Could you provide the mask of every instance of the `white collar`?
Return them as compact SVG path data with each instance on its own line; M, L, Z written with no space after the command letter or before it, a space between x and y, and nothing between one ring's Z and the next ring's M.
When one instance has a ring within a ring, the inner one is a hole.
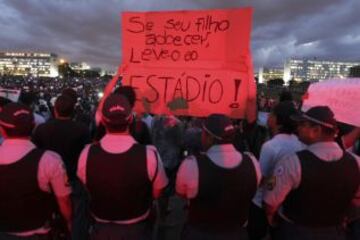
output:
M2 144L3 147L13 146L17 145L18 146L24 146L35 147L35 146L30 140L30 139L13 138L5 138Z
M223 144L219 145L214 145L210 147L207 151L208 152L206 153L211 155L212 153L221 152L227 152L232 151L230 152L236 151L234 146L232 145L234 144Z

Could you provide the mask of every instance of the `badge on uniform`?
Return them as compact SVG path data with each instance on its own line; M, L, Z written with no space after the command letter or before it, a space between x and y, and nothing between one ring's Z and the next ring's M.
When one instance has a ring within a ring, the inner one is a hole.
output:
M268 178L267 178L265 183L266 185L267 190L271 191L272 190L273 190L276 185L276 176L272 176Z
M284 171L284 167L281 165L275 169L275 174L276 176L280 176L283 175Z

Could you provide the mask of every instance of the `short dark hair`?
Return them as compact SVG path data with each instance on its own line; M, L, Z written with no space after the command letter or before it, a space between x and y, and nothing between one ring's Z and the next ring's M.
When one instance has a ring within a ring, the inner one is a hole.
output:
M33 122L32 124L28 124L23 126L20 127L22 128L8 128L4 126L2 126L7 136L12 137L27 137L31 136L32 133L35 125Z
M296 128L296 122L290 118L292 115L297 113L294 103L291 101L285 101L279 103L273 108L272 113L275 115L277 123L280 127L280 132L290 134L295 132Z
M74 105L77 101L77 93L74 89L70 88L66 88L62 91L61 95L67 96L72 99L72 100L74 103Z
M120 94L126 97L132 109L134 107L136 99L136 93L133 87L129 86L121 86L116 89L115 89L114 93L116 94Z
M234 142L235 136L235 132L231 133L231 134L226 136L222 139L221 140L219 139L214 138L214 143L215 145L228 144L232 144Z
M291 92L287 90L283 90L280 94L279 98L279 102L290 101L294 100L293 99L292 93Z
M74 103L73 99L66 95L61 95L56 99L55 104L55 109L57 113L60 117L71 117L74 112Z
M111 133L120 133L124 132L128 129L129 125L130 124L115 124L107 123L103 123L107 131Z

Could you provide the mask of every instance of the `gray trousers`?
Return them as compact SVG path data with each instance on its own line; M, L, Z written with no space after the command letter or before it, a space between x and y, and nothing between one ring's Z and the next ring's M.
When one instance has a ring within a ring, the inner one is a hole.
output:
M95 223L92 227L90 231L90 239L93 240L151 240L152 234L151 228L148 222L144 221L139 223L133 224L125 224L103 223Z
M312 228L298 225L290 223L284 220L281 220L278 226L274 230L274 240L345 240L346 238L345 229L339 226L319 228Z

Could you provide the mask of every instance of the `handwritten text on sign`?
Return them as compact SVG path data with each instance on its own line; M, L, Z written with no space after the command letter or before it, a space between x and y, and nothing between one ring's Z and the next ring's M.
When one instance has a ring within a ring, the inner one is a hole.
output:
M204 116L215 112L229 115L236 118L244 117L248 108L247 104L256 91L253 83L252 64L249 50L250 42L251 16L252 12L250 8L240 9L201 11L158 12L137 13L133 12L124 13L122 17L123 55L122 67L123 83L132 86L136 89L138 98L135 107L136 111L141 112L145 111L157 114L171 113L179 115Z
M134 87L138 98L135 110L141 112L145 111L157 114L170 114L200 116L205 116L214 112L221 113L228 113L235 117L243 117L245 104L238 104L245 102L247 98L247 91L248 85L246 81L242 81L241 76L245 77L247 76L237 72L220 71L212 72L205 74L201 71L192 70L186 71L177 71L162 69L153 69L150 75L148 69L138 69L137 74L127 76L122 80Z
M305 111L314 106L329 106L334 113L336 119L340 122L348 123L349 124L360 127L360 118L358 106L357 104L360 102L360 78L348 79L336 79L326 80L319 83L311 84L307 92L308 98L304 101L302 110Z
M123 63L145 65L154 65L159 63L163 65L179 67L179 65L195 68L199 66L218 69L228 67L239 70L246 71L248 67L245 62L249 52L251 10L248 7L243 9L203 11L188 11L174 12L124 13L122 18L123 26Z

